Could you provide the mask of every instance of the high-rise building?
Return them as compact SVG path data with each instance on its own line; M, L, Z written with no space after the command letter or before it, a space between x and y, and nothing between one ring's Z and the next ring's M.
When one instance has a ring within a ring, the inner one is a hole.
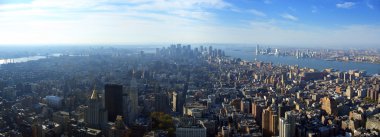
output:
M278 135L278 116L276 111L275 111L271 106L264 110L263 109L262 118L262 126L263 136L265 137L269 137L273 136Z
M282 116L279 120L279 137L292 137L290 134L290 126L291 126L289 122L283 117Z
M212 51L213 52L212 46L209 46L209 51L208 52L211 57L213 55Z
M261 123L262 121L262 113L265 105L263 101L261 100L257 101L259 100L255 100L252 104L252 114L255 119L258 123Z
M354 95L353 92L354 94L353 88L352 90L351 86L348 86L346 90L345 95L346 95L348 99L352 99Z
M270 121L270 132L272 136L277 136L278 134L278 122L279 116L278 118L277 112L273 111L271 111L270 116L271 114Z
M171 100L172 110L174 112L183 112L183 107L184 101L183 92L179 91L173 91L172 94L172 102Z
M259 45L256 45L256 55L259 55L260 51L259 52L260 48L259 50Z
M282 126L285 129L282 131L286 131L286 134L283 135L290 135L287 137L291 137L295 136L296 124L298 114L294 111L287 111L286 113L285 111L285 116L286 124ZM281 137L281 135L279 136Z
M155 106L155 111L162 112L168 112L169 110L169 106L168 95L167 97L166 93L156 93L154 97L155 97L155 101L154 108Z
M125 91L123 98L123 105L124 111L123 113L125 118L125 122L129 124L127 125L132 125L136 119L138 115L138 95L137 82L134 76L133 76L131 80L129 89Z
M329 97L325 97L321 99L322 105L321 109L327 112L327 114L331 115L333 114L337 114L337 104L333 98Z
M105 87L105 106L108 112L108 121L115 121L117 115L123 115L123 109L122 105L123 101L122 95L123 91L123 87L122 85L112 84L106 84Z
M105 123L107 123L107 112L103 105L102 101L99 96L95 89L94 89L90 98L89 97L89 102L87 110L85 112L85 121L88 125L88 127L93 128L99 129L104 127Z
M172 95L171 100L171 109L174 113L175 112L177 111L177 106L178 98L177 100L178 93L174 91L173 91L171 95Z

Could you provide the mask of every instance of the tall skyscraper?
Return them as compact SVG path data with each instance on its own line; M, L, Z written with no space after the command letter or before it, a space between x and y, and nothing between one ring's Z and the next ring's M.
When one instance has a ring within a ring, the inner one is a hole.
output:
M260 48L259 50L259 45L256 45L256 55L259 55L260 50L259 52Z
M278 115L275 113L278 113L271 108L273 107L269 107L263 111L262 114L262 126L263 136L265 137L269 137L274 136L278 134Z
M292 137L290 134L290 125L288 121L283 117L282 116L279 120L279 137Z
M125 91L123 98L123 106L124 110L123 114L125 118L125 122L129 124L129 125L133 124L136 119L138 115L138 95L137 82L133 74L130 84L130 85L129 89Z
M173 91L172 94L172 98L171 103L172 111L175 112L183 112L183 105L185 101L184 100L184 96L183 98L184 93L181 91Z
M353 88L352 90L351 86L348 86L346 90L345 95L346 95L348 99L352 99L354 95L353 92L354 94Z
M115 121L117 115L123 115L123 109L122 104L123 100L122 95L123 91L123 87L122 85L110 84L106 84L105 87L105 105L108 112L108 121Z
M212 53L213 51L212 46L209 46L209 51L208 52L210 56L214 55Z
M168 97L166 93L158 93L154 94L155 99L155 103L154 108L155 106L155 111L161 112L165 112L165 113L169 112L169 101Z
M265 105L263 101L264 100L255 100L252 104L252 114L255 119L258 123L262 123L262 113Z
M285 118L283 117L282 116L279 120L279 137L291 137L295 136L296 123L298 114L296 112L292 111L288 111L286 112L285 113Z
M88 107L85 113L85 121L88 125L88 127L99 129L104 127L104 126L107 121L107 112L103 105L102 101L99 97L98 94L95 89L94 89L90 98L89 101Z
M172 92L171 103L171 110L174 112L178 111L177 110L178 97L177 99L178 93L174 91Z
M329 97L325 97L321 99L322 105L321 109L327 112L327 114L331 115L333 114L337 114L337 104L333 98Z

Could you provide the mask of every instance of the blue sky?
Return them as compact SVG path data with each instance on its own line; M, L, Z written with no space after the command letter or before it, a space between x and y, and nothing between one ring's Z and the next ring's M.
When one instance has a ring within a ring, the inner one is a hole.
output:
M0 45L15 44L138 44L161 43L228 43L291 46L363 46L380 47L380 0L353 0L349 1L343 0L0 0Z

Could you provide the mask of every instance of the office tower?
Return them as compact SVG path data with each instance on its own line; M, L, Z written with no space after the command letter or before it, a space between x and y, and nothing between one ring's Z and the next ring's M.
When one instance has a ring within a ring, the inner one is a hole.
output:
M209 51L208 51L210 56L212 56L212 51L213 53L212 46L209 46Z
M273 111L271 111L270 124L270 132L272 136L277 136L278 134L278 122L279 116L278 118L277 112Z
M275 49L275 55L278 56L280 54L278 49Z
M353 92L354 92L351 87L352 86L348 86L346 90L345 95L346 95L348 99L352 99L353 95L354 96Z
M286 119L289 125L288 126L290 127L286 127L286 131L290 131L289 132L290 137L296 136L295 135L296 123L298 115L295 111L289 111L285 112L285 121Z
M263 136L265 137L269 137L271 136L270 129L270 108L263 110L262 115L262 128Z
M171 110L174 112L178 111L177 110L177 106L178 98L177 100L178 93L174 91L172 92L171 105Z
M184 97L182 96L184 95L183 92L179 91L173 91L172 96L172 102L171 100L172 110L174 112L183 112Z
M122 115L123 113L122 109L123 111L122 105L123 99L122 97L123 89L122 85L112 84L106 84L105 87L105 106L108 112L108 121L115 121L117 115Z
M89 102L88 107L85 113L85 121L88 125L88 127L93 128L99 129L103 127L104 127L105 123L107 123L107 112L105 108L103 106L102 101L99 97L98 94L95 89L94 89L90 98L89 97Z
M266 137L274 136L278 134L278 116L276 111L271 108L273 107L269 107L263 111L262 116L262 126L263 136Z
M124 125L126 124L124 124L122 116L118 115L117 116L114 124L110 127L108 137L129 137L131 132L130 131L127 126Z
M256 45L256 55L259 55L259 51L260 53L259 49L259 45Z
M155 97L155 102L154 107L155 105L155 111L162 112L168 113L167 112L169 111L168 107L169 109L169 105L168 96L165 94L167 93L156 93L154 97Z
M138 95L137 82L133 74L132 78L130 82L130 86L128 90L124 93L123 100L124 115L126 123L127 123L130 125L132 125L136 119L138 115Z
M262 123L262 114L264 107L265 106L263 101L254 101L252 104L252 114L255 119L257 122L258 123Z
M337 104L333 98L329 97L325 97L321 99L322 105L321 109L327 112L327 114L332 115L337 114L336 109L337 111Z
M289 122L284 118L282 116L279 120L279 137L292 137L290 134L290 126Z
M292 111L289 111L285 112L285 118L283 117L282 116L279 120L279 137L293 137L297 134L295 134L296 124L298 114L296 112Z

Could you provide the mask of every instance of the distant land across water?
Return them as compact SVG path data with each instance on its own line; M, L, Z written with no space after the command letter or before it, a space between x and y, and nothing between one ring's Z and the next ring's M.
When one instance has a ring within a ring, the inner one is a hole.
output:
M362 70L366 71L368 75L380 74L380 64L376 64L360 62L349 62L333 61L329 61L320 59L308 58L297 59L296 57L290 56L282 56L260 55L255 55L255 46L239 46L213 45L213 48L219 48L225 51L225 54L233 58L240 58L244 60L251 61L256 61L271 62L276 65L297 65L301 67L313 68L321 71L328 68L332 68L335 70L342 71L357 70L361 71ZM154 53L156 48L150 47L140 47L139 50L143 50L147 53ZM199 45L193 45L193 47L199 47ZM209 46L204 45L205 48Z
M294 57L290 56L282 56L260 55L254 55L254 47L224 46L213 46L213 48L219 48L225 51L226 55L235 58L240 58L244 60L251 61L256 61L271 62L277 65L297 65L300 67L305 67L317 69L321 71L327 68L332 68L339 71L358 70L364 70L370 75L376 74L380 74L380 64L365 63L359 62L351 62L329 61L318 59L308 58L298 59ZM42 59L46 58L46 56L32 56L28 57L24 57L7 59L0 59L0 65L13 60L14 63L18 63ZM141 51L145 51L147 53L155 53L155 48L160 46L141 46L136 49L129 47L128 48L134 49L135 52ZM199 46L193 46L194 48ZM52 56L57 56L56 54Z
M230 56L234 58L240 58L244 60L250 61L254 61L254 60L266 62L271 62L276 65L297 65L300 67L304 67L317 69L321 71L327 68L332 68L339 71L358 70L364 70L370 75L376 74L380 74L380 64L365 63L359 62L348 62L334 61L330 61L319 59L307 58L297 59L296 57L290 56L282 56L260 55L255 55L251 47L250 51L246 49L240 49L236 47L234 48L228 48L224 49L226 54L226 55ZM233 50L233 49L237 49L238 50Z

